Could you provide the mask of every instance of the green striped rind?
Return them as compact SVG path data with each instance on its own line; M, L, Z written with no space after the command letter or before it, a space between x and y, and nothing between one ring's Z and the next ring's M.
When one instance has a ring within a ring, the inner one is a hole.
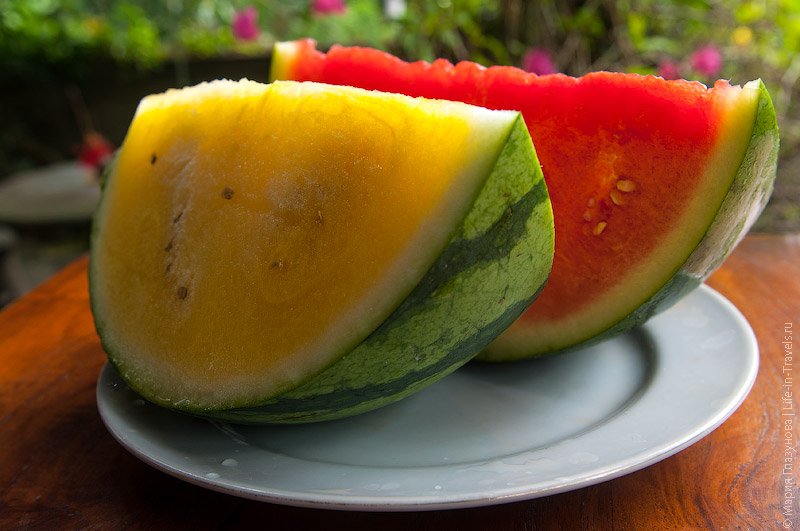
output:
M704 279L679 271L663 286L652 296L634 311L602 333L578 344L562 349L556 352L567 352L587 347L617 336L643 324L652 317L672 306L702 283Z
M509 138L492 172L461 226L441 255L419 284L382 325L353 350L304 385L255 407L193 413L213 418L242 423L297 423L334 419L368 411L401 399L440 379L470 360L520 316L542 289L551 269L554 250L553 213L540 166L521 115L513 125Z
M753 131L738 172L714 220L704 238L681 269L685 273L705 279L717 269L755 222L768 202L773 190L776 175L779 145L779 139L776 115L771 98L764 84L760 79L745 86L759 89L758 104Z
M779 143L777 121L773 104L764 84L760 79L746 85L760 90L753 130L738 171L722 203L702 240L670 280L634 311L600 334L557 352L568 352L589 346L617 336L643 324L653 316L671 307L697 287L717 269L747 232L763 210L771 196L776 175ZM488 361L503 361L502 354L493 351Z

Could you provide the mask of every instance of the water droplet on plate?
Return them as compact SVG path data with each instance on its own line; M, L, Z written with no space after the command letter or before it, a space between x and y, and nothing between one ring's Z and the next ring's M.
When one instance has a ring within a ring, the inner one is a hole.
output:
M635 433L631 433L627 435L628 440L635 443L641 443L646 442L646 440L641 434Z
M703 349L719 349L725 347L736 340L736 332L732 330L729 330L709 337L702 342L700 346Z
M583 452L574 454L568 459L571 464L586 464L595 462L600 458L595 454L587 452Z

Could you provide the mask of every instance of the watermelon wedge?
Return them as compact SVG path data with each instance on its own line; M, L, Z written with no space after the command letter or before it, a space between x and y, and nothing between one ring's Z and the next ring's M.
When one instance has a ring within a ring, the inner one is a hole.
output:
M269 85L245 81L218 81L147 97L140 104L123 143L107 173L92 232L89 285L96 328L111 363L131 388L153 403L192 414L242 423L294 423L340 418L383 406L433 383L472 358L521 315L544 284L551 267L554 245L552 210L530 137L519 113L313 83L279 82Z
M306 80L460 101L491 108L521 110L541 162L555 212L556 252L552 273L543 293L523 316L479 357L488 361L517 359L583 346L629 330L676 302L716 269L750 227L770 197L776 173L778 134L773 103L760 79L739 87L720 80L710 89L698 82L668 81L653 76L600 72L577 78L561 75L537 76L512 67L485 67L465 61L454 66L446 61L408 63L375 49L335 46L326 53L318 52L312 39L276 44L270 74L275 79Z

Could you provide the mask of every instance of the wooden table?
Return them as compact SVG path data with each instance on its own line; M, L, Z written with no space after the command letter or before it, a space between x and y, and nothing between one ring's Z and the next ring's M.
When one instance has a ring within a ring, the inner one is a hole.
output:
M86 258L80 259L0 314L0 529L199 529L214 528L341 529L575 530L736 529L768 530L800 527L798 484L800 420L782 414L797 412L800 384L786 386L786 377L800 377L800 371L785 354L800 347L800 235L749 235L708 283L732 301L749 320L758 338L762 358L758 379L749 397L736 413L711 435L674 456L638 472L588 488L534 500L473 509L410 513L358 513L296 508L246 500L187 484L148 466L124 450L106 430L99 417L95 401L95 384L105 358L94 330L87 295ZM793 420L793 431L786 431L784 421Z

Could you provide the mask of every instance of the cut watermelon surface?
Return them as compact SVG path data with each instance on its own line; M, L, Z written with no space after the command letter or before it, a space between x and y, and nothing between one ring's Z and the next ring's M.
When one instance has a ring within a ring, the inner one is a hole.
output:
M518 359L588 344L626 331L673 304L716 269L755 220L771 194L776 169L778 137L774 108L763 84L758 80L739 87L720 80L711 89L697 82L667 81L657 77L601 72L578 78L561 75L537 76L512 67L484 67L467 61L454 65L446 61L408 63L375 49L334 46L327 54L317 50L312 39L276 44L270 74L275 79L314 81L427 97L455 100L490 108L521 110L534 143L553 204L556 232L556 252L552 272L542 294L521 318L482 354L482 360Z

